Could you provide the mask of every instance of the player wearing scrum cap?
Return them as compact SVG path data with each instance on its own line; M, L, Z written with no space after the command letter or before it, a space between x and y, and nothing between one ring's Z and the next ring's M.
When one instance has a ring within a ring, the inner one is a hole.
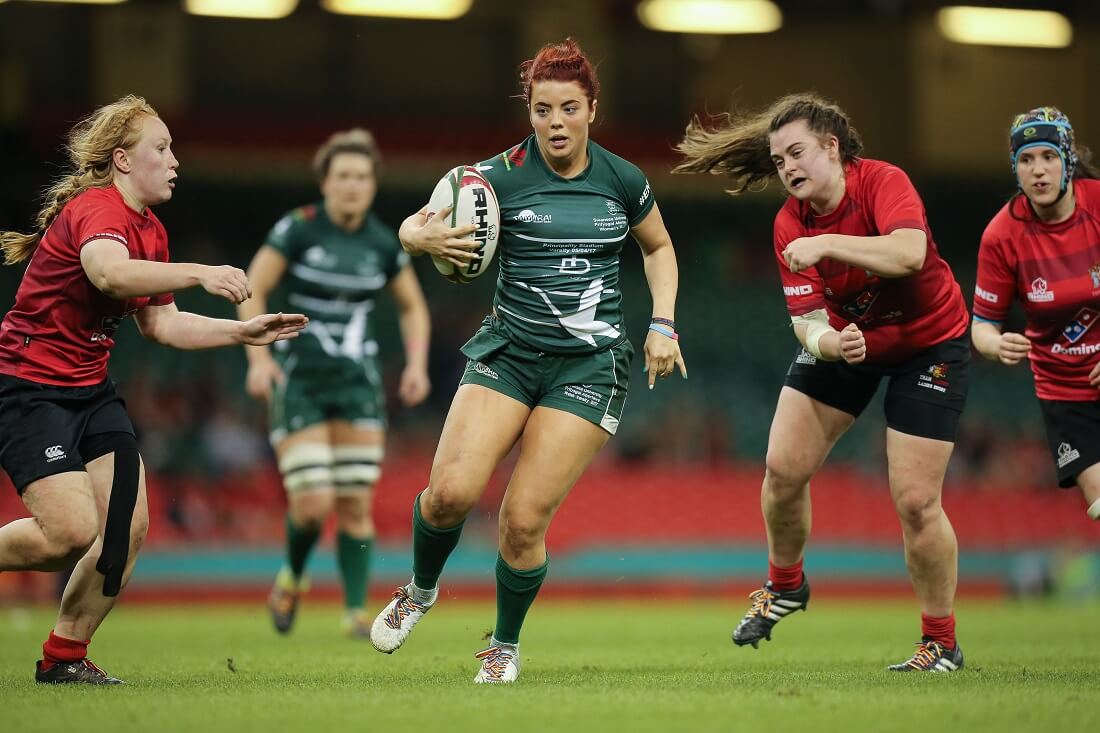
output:
M761 500L769 542L769 577L732 635L735 644L757 646L787 614L806 607L811 592L802 567L811 521L809 482L836 442L867 406L883 377L888 380L885 404L890 491L903 529L906 562L920 604L922 640L912 658L889 668L896 671L954 671L964 660L955 639L953 606L957 577L957 547L954 532L939 499L968 385L970 349L965 337L968 316L960 288L932 240L923 204L904 171L888 163L860 157L862 140L840 107L810 93L785 96L757 116L729 116L713 130L694 120L678 148L685 158L676 172L717 172L734 178L734 194L778 176L790 196L774 220L774 247L795 335L801 343L781 391L770 432Z
M1076 145L1071 121L1055 107L1040 107L1016 116L1009 132L1011 165L1019 190L990 222L983 234L979 252L972 335L974 346L984 357L1012 365L1029 358L1060 487L1082 489L1089 517L1100 521L1100 328L1093 328L1100 313L1100 179L1100 170L1090 165L1090 150ZM1023 334L1003 330L1003 322L1014 299L1021 303L1028 320Z
M268 297L280 286L288 306L310 315L311 322L301 338L291 343L245 348L249 364L246 387L249 394L270 404L270 436L287 493L286 560L267 601L275 629L284 634L291 629L305 582L305 567L330 513L337 518L336 556L344 593L343 632L356 638L369 636L369 619L363 612L374 534L371 510L372 490L380 476L385 434L384 396L371 317L377 295L388 288L396 303L406 356L398 393L405 406L417 405L431 389L426 369L431 321L417 277L394 232L372 211L380 157L373 136L363 129L335 133L315 152L314 167L324 200L292 210L275 224L248 269L254 297L238 307L242 318L265 309Z
M550 566L544 540L552 517L582 473L618 427L627 394L633 348L624 330L619 283L619 254L630 235L641 245L654 313L643 348L649 387L678 368L686 376L673 321L678 271L674 249L643 172L589 139L589 126L595 118L599 88L594 67L572 39L561 43L547 45L521 67L522 94L534 132L527 140L477 166L495 190L500 205L499 276L492 313L462 350L469 360L441 435L427 488L418 496L413 509L413 576L375 620L370 637L379 651L394 652L436 600L438 578L462 531L463 522L483 492L493 470L518 441L519 455L501 506L498 523L497 618L490 645L476 655L482 662L475 683L507 683L519 676L519 630ZM407 250L464 264L476 243L461 238L475 227L449 228L423 210L404 221L399 234Z

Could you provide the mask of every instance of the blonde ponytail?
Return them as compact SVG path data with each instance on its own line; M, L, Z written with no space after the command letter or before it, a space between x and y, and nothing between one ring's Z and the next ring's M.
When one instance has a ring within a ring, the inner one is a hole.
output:
M67 202L89 188L104 187L112 183L114 175L112 155L116 148L130 148L138 142L141 130L140 120L145 116L159 117L156 112L142 97L128 95L113 103L99 108L71 129L66 149L73 170L53 183L45 193L43 206L36 219L37 229L31 234L9 231L0 232L0 245L6 265L16 264L28 259L33 253L44 233L60 213Z

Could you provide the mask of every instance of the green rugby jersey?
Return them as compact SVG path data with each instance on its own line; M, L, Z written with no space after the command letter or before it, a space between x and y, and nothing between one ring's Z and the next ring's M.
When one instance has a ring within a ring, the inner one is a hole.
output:
M299 338L276 342L275 357L285 365L291 360L298 371L324 372L345 369L350 363L359 364L377 354L370 317L375 297L409 260L394 232L369 211L359 229L351 233L335 225L328 217L321 202L298 208L288 213L273 226L265 241L287 258L287 268L279 289L288 311L305 313L311 321Z
M588 144L589 165L581 174L568 180L559 176L544 162L533 134L526 141L476 166L494 187L501 209L501 230L498 246L499 275L493 304L499 321L509 335L525 346L550 353L585 353L604 349L623 339L621 296L619 289L619 254L632 226L639 224L655 205L648 182L641 169L590 140Z

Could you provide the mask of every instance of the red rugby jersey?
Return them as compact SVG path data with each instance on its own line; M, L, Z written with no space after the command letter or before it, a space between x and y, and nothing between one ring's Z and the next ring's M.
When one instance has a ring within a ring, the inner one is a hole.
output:
M1037 396L1044 399L1072 401L1094 401L1100 398L1100 392L1088 383L1088 374L1100 358L1100 328L1092 328L1100 316L1100 180L1075 180L1076 210L1067 221L1049 225L1037 220L1025 196L1015 196L994 216L983 234L979 252L974 312L977 317L1003 322L1014 298L1022 303L1027 319L1025 334L1032 342L1030 358Z
M930 347L965 334L969 315L960 289L949 266L939 254L929 228L923 203L904 171L888 163L869 159L859 159L845 166L846 188L844 197L835 211L823 216L815 215L809 204L790 197L778 213L774 226L774 245L789 313L794 317L825 307L832 327L841 330L849 323L856 323L864 333L867 345L866 364L891 364L900 362ZM786 246L795 239L825 234L881 236L902 228L923 230L927 237L927 251L922 271L902 278L882 278L844 263L827 258L798 274L791 271L781 255Z
M90 386L106 379L109 353L114 344L114 333L122 319L147 305L163 305L173 302L173 294L117 300L106 296L92 284L81 265L80 250L87 242L105 237L126 244L131 258L168 262L167 234L162 224L148 208L144 215L129 208L114 185L82 192L67 203L41 239L22 278L14 304L0 324L0 373L39 383L62 386Z

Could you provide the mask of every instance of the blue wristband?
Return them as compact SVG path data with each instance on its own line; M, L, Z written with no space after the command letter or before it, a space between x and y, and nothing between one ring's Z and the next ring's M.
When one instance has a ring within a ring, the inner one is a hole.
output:
M656 332L674 340L678 340L679 338L676 332L668 328L658 324L651 323L648 328L648 330Z

